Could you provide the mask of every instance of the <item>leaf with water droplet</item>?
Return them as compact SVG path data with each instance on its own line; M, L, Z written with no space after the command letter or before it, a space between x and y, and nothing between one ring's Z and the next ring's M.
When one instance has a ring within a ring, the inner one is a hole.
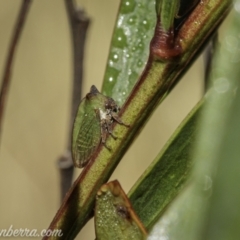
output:
M156 19L155 6L155 1L131 0L122 0L120 5L119 14L116 21L115 28L112 39L111 48L109 53L108 62L104 78L103 89L103 93L114 98L120 106L122 105L128 96L144 68L148 58L149 52L149 45L154 32L154 28ZM142 64L138 64L138 59L141 59ZM130 70L134 73L129 75L129 71ZM113 58L116 54L119 58Z
M96 197L95 214L95 226L96 236L97 240L142 240L146 239L147 232L134 211L130 202L117 180L104 184L98 192Z

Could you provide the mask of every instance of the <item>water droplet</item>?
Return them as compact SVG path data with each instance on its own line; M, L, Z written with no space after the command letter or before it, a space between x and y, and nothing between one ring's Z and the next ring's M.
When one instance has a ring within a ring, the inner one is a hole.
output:
M143 44L140 42L138 45L138 49L142 50L143 48Z
M227 91L228 91L228 90L230 86L230 84L227 78L224 78L223 77L216 79L214 82L214 87L215 91L217 91L219 93L223 93Z
M127 23L132 25L136 24L137 18L136 16L131 16L127 21Z
M236 36L230 35L225 37L224 41L225 45L224 43L225 48L229 51L229 57L231 62L235 63L240 61L240 54L239 56L240 50L240 41L238 37Z
M204 189L202 190L206 191L210 189L211 189L212 185L212 179L208 176L206 174L204 182Z
M143 19L145 20L142 20L142 26L147 29L149 28L150 24L150 23L147 19Z
M226 48L229 49L227 50L231 52L235 52L236 50L239 46L239 41L237 37L233 36L228 36L225 38Z
M238 13L240 13L240 2L238 0L236 3L235 1L234 8Z
M120 15L117 22L117 26L120 28L121 27L123 23L124 17L123 15Z
M119 74L119 72L116 68L110 67L109 66L107 73L106 71L105 79L112 84L114 84Z
M170 179L173 179L175 176L175 174L171 174L170 177Z
M122 28L118 28L116 32L113 37L114 46L119 48L123 48L126 44L127 46L127 38Z
M117 49L114 49L111 53L110 51L109 62L110 66L114 66L114 63L117 63L122 56L121 57L121 52L117 51Z
M125 0L122 5L121 12L125 14L134 11L134 9L136 5L135 1L131 1Z
M229 52L230 52L231 62L236 62L240 61L240 42L238 38L234 36L227 36L225 39L226 47Z
M129 75L129 85L131 85L135 83L139 76L135 71L132 71L131 75Z
M143 63L140 59L137 64L138 67L140 67L144 64Z

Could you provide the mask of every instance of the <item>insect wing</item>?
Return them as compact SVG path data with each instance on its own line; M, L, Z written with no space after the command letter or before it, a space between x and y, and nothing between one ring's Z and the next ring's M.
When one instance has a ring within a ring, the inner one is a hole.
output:
M85 98L79 107L79 108L76 120L74 125L73 140L73 158L75 166L82 168L86 165L99 145L101 140L101 134L100 121L93 107L89 106L88 101L87 102Z

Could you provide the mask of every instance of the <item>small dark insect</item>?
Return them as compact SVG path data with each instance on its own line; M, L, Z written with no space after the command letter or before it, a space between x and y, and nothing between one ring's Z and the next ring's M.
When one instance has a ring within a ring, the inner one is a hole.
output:
M122 205L117 205L116 208L116 210L118 214L119 215L123 218L130 220L131 218L130 214L126 206Z
M120 108L112 98L102 95L97 89L94 85L90 88L90 92L86 96L80 103L78 110L77 115L75 119L73 130L72 150L73 160L75 166L81 168L85 166L89 161L98 147L99 147L100 143L104 144L106 148L110 149L106 144L106 139L109 133L115 140L116 138L112 132L113 122L115 121L122 125L128 126L130 125L124 124L118 115Z

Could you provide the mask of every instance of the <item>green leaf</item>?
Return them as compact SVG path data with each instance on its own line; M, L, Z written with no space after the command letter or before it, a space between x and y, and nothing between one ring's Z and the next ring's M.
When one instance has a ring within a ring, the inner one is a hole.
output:
M156 2L156 7L157 13L160 17L161 20L160 21L163 28L165 32L169 31L171 27L172 29L173 27L174 19L177 15L178 10L180 2L180 0L170 0L172 1L166 0L159 0L157 1Z
M133 187L128 194L134 208L141 220L148 229L157 221L165 208L173 199L178 193L189 176L192 165L192 158L191 154L193 145L195 141L197 126L197 122L202 106L202 100L196 106L181 124L166 144L162 151L158 155L153 162Z
M212 75L211 76L211 86L207 93L201 121L199 135L195 151L193 155L195 163L191 180L178 197L168 209L152 230L152 236L164 237L170 240L172 239L189 240L195 239L214 240L229 240L238 239L240 235L240 230L239 226L240 220L240 197L239 188L240 174L239 176L240 163L239 159L240 153L239 145L240 137L240 93L239 89L240 85L239 78L240 74L239 61L239 37L240 19L239 10L240 0L235 3L235 11L232 24L229 28L226 34L222 38L222 44L219 52L216 56Z
M103 185L99 190L96 197L95 212L95 229L97 240L135 240L146 240L147 232L134 211L129 200L117 180L116 180Z
M106 68L102 90L104 95L110 96L121 105L122 105L128 96L143 70L146 64L149 53L149 45L154 32L155 22L156 22L155 1L135 0L122 0L121 3L112 39L111 46Z

